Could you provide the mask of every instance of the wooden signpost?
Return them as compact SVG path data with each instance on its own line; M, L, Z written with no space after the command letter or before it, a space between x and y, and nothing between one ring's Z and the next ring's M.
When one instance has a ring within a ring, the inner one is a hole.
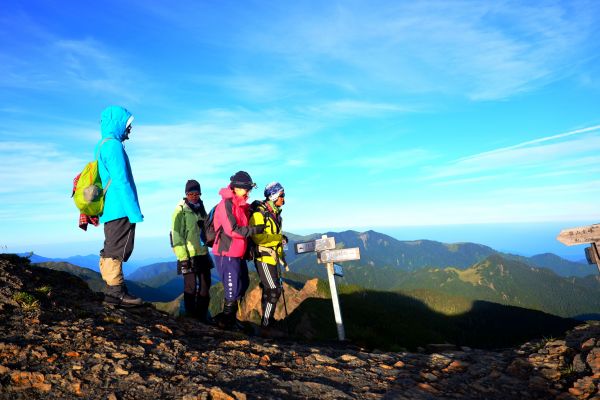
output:
M317 259L318 263L325 263L326 265L334 312L338 335L338 339L341 341L345 340L345 334L335 279L335 276L343 276L343 272L341 266L334 263L361 259L359 248L339 249L335 249L335 238L323 235L321 239L309 242L296 243L295 248L296 254L300 254L308 252L317 252Z
M588 226L565 229L561 231L557 237L557 240L566 245L569 246L591 243L591 246L585 248L585 252L586 258L589 264L596 264L600 273L600 256L599 252L600 242L600 224L594 224Z

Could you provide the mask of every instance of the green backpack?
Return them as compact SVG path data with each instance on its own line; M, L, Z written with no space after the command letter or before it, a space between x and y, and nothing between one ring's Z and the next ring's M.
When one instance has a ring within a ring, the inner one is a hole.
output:
M106 193L111 182L111 178L103 189L98 167L98 161L100 149L105 142L112 138L105 138L101 143L97 151L95 160L88 163L81 172L74 180L74 188L72 196L75 204L82 214L90 216L99 216L103 214L104 198Z

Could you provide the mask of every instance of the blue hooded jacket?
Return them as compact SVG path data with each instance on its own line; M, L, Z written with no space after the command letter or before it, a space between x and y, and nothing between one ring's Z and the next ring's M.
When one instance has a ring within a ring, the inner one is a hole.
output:
M100 222L104 223L127 216L131 223L143 222L143 216L140 209L136 187L133 177L129 160L122 143L124 139L127 122L133 115L124 108L119 106L110 106L103 111L101 117L101 128L102 140L96 145L94 156L98 154L99 147L103 140L109 138L101 145L98 161L100 175L104 188L111 178L110 185L106 192L103 214L100 218Z

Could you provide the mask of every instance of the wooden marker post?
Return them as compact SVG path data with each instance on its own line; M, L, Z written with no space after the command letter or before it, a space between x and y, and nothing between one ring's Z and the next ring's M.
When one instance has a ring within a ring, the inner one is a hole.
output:
M359 248L350 248L348 249L337 249L325 250L318 253L318 262L326 264L330 289L338 335L338 339L341 341L345 340L345 332L341 312L335 278L336 275L341 276L342 274L341 266L337 266L333 263L360 259L360 255Z
M323 234L322 238L313 241L297 243L295 245L295 250L296 254L300 254L310 252L317 252L317 262L326 264L329 283L338 335L338 339L341 341L345 340L345 333L336 285L335 276L343 276L343 272L341 267L335 263L360 259L360 255L359 248L339 249L335 249L335 238Z
M600 244L600 224L594 224L589 226L570 228L562 230L557 237L557 240L566 245L569 246L591 243L590 247L585 248L585 252L586 258L589 264L596 264L596 265L600 273L600 256L599 252Z

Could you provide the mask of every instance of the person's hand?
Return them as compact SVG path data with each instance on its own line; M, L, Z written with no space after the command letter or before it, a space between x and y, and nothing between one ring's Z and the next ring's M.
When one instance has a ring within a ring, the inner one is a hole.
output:
M182 274L186 274L194 271L193 270L191 263L189 259L185 259L187 260L178 260L177 263L177 267L178 271Z
M289 243L288 237L286 235L282 235L282 242L284 245L288 243Z
M259 234L263 233L266 227L266 225L265 224L261 224L259 225L255 225L250 227L250 234L252 235Z

